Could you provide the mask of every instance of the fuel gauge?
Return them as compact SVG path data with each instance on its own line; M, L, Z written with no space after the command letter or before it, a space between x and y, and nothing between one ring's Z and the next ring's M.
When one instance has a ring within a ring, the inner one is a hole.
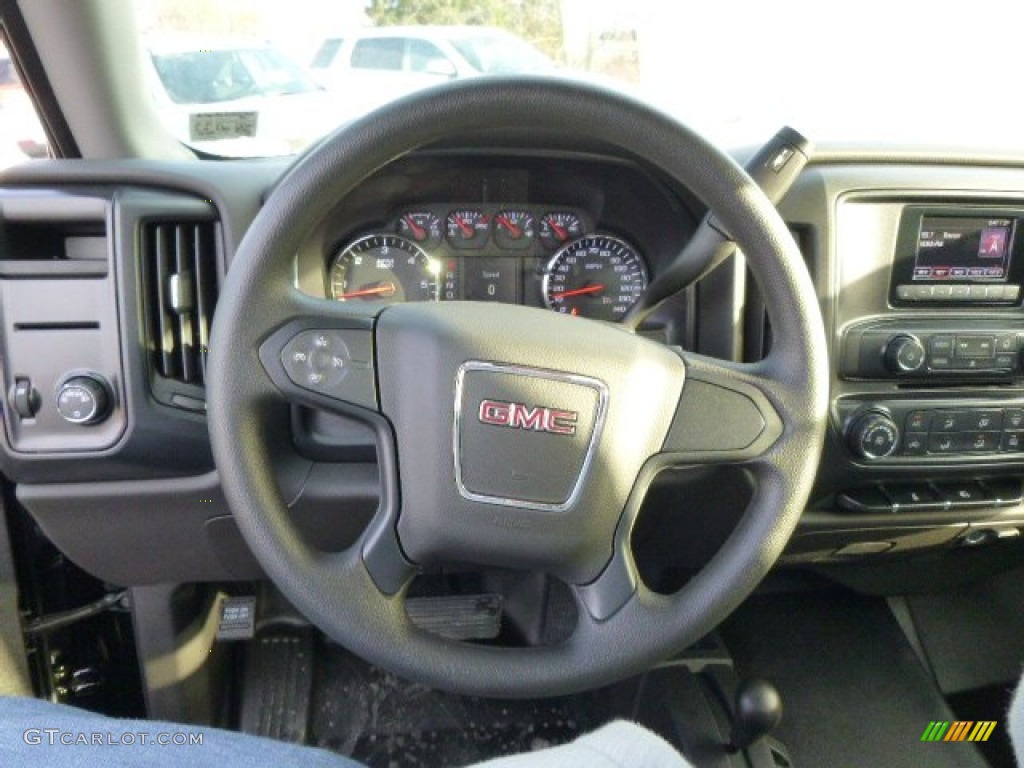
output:
M429 211L407 211L398 219L397 230L398 234L412 240L423 248L430 250L435 248L440 244L443 235L442 222L439 216Z

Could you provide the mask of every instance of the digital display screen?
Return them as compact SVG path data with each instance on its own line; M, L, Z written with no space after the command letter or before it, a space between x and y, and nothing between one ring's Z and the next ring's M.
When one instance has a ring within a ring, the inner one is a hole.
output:
M995 282L1005 281L1009 274L1015 220L1007 218L969 217L938 217L925 215L921 220L912 279L916 281Z
M519 273L520 259L513 257L479 257L464 259L464 273L463 294L466 301L493 301L505 303L517 303L519 290Z
M459 300L478 301L490 301L504 303L518 303L520 299L521 270L522 260L514 256L474 255L460 258L450 258L446 260L441 274L439 297L445 301Z

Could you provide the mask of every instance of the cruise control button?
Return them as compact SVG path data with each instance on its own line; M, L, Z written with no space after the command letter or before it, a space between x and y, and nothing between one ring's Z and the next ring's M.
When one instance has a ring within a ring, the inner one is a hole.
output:
M372 340L370 331L330 329L304 331L299 333L286 344L281 354L281 362L289 379L299 387L370 409L377 408L376 389L372 364Z

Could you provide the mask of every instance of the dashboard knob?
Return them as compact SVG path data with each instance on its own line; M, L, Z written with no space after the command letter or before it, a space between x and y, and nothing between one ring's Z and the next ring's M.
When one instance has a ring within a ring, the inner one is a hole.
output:
M895 450L899 441L900 433L897 424L886 414L879 411L867 411L856 416L850 423L846 431L847 442L850 448L857 456L867 459L880 459L891 455Z
M886 368L893 373L900 374L913 373L923 368L926 358L925 349L921 342L913 336L907 335L898 335L889 340L885 347L884 360Z
M96 374L83 374L70 377L60 385L57 395L57 409L62 418L71 423L82 425L94 424L104 420L109 415L111 408L111 400L107 383Z

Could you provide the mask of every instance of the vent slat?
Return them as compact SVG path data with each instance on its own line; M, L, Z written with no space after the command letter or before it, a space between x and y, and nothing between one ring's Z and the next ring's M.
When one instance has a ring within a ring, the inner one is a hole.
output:
M197 316L199 355L199 378L205 386L206 376L206 362L209 343L209 334L212 323L213 310L216 293L216 254L209 229L198 226L194 228L194 253L195 257L194 272L195 276L207 276L207 279L197 279L195 287L195 303Z
M173 247L170 228L165 225L158 225L154 228L155 248L155 268L153 277L156 293L155 309L159 336L157 340L158 358L158 371L167 378L176 378L178 374L178 359L176 352L178 345L173 319L169 310L168 287L166 277L171 273L174 262Z
M197 378L195 361L197 352L194 335L193 314L191 309L177 313L182 379L187 383L194 383ZM179 281L187 285L191 283L191 270L192 260L190 252L192 242L188 235L191 227L184 225L179 225L174 228L175 242L176 273ZM192 295L194 291L190 288L182 292Z
M146 224L143 233L143 277L147 308L146 326L150 337L147 342L154 355L154 367L159 376L174 381L201 386L205 384L205 361L217 290L217 251L215 222L163 222Z

